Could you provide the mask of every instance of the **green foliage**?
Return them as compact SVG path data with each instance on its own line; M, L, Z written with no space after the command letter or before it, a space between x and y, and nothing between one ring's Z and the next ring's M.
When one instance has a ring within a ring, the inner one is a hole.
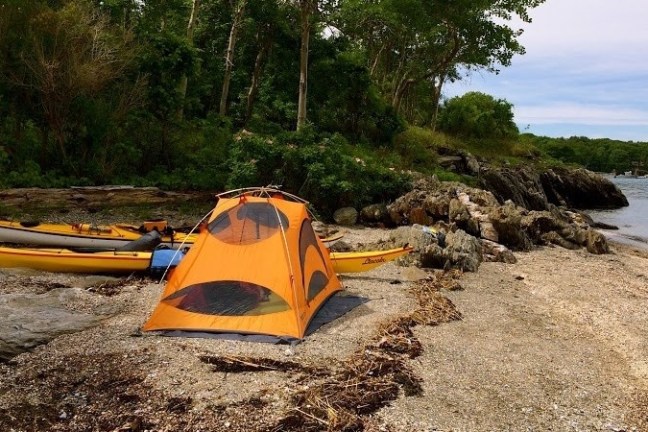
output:
M298 133L286 133L274 138L251 135L238 137L233 144L228 162L231 173L226 187L231 188L270 184L282 185L285 190L295 193L311 201L325 217L330 216L338 207L349 206L360 207L369 203L387 201L396 197L409 187L408 177L381 164L377 159L361 159L352 155L351 147L340 134L329 137L319 136L311 129L306 128Z
M281 170L283 165L284 154L287 149L283 144L277 143L272 139L254 135L240 135L235 138L230 150L227 166L229 173L227 184L228 189L260 185L278 184L277 182L282 176Z
M217 115L224 74L224 58L232 22L231 2L204 0L199 2L193 35L187 29L193 2L186 0L17 0L3 3L0 19L0 169L4 170L0 186L57 186L125 183L176 189L222 190L227 187L279 184L309 199L326 214L345 204L356 207L393 198L409 186L401 170L434 171L436 149L460 148L463 144L451 135L406 127L403 118L425 125L432 124L441 80L459 78L457 66L493 70L496 64L507 64L513 54L521 52L516 35L492 17L509 14L522 15L543 0L526 0L438 3L419 0L348 0L320 3L321 13L313 17L309 56L308 127L298 133L289 132L295 127L299 86L300 14L294 2L247 0L234 56L227 118ZM522 158L528 148L515 142L504 148L499 141L510 136L510 125L475 121L465 139L479 139L482 151L489 152L485 139L492 139L493 154L498 151ZM322 22L334 22L343 32L327 38ZM491 117L501 122L506 113L506 104L501 112L494 108ZM462 41L454 57L448 53L455 42ZM619 162L628 155L612 151Z
M455 182L459 182L465 184L469 186L476 186L477 180L476 178L464 175L461 175L454 172L436 168L433 173L440 181Z
M461 0L439 2L427 0L344 0L339 2L335 21L345 35L353 39L357 47L365 53L366 61L384 97L389 99L393 107L413 124L429 124L433 123L443 83L460 79L462 70L484 70L497 73L500 66L509 66L514 55L524 54L524 48L518 41L519 33L516 28L509 26L510 19L515 16L524 21L530 21L527 11L542 4L545 0L512 0L508 1L490 0L479 1Z
M192 75L196 67L196 51L185 38L168 32L149 35L139 57L139 69L147 78L147 87L149 106L149 110L161 119L170 119L175 115L183 103L177 88L180 78L184 75Z
M437 154L436 149L442 146L441 141L441 134L435 133L431 130L419 127L410 127L398 135L394 139L394 150L399 153L402 158L402 165L411 167L417 171L428 172L436 163L436 158Z
M362 159L351 155L348 149L348 144L339 134L334 136L295 146L289 160L289 170L293 173L300 172L299 167L303 167L300 176L287 178L290 188L308 199L327 216L340 207L351 206L358 208L370 203L390 201L409 188L409 180L406 175L391 170L372 158Z
M372 83L363 59L349 52L336 53L337 46L330 46L331 55L315 61L310 72L320 78L313 82L309 89L311 100L311 117L321 130L333 133L337 132L354 141L366 141L378 144L391 142L394 135L404 129L404 123L391 107L380 97L376 88Z
M489 139L505 139L518 137L519 132L515 123L511 104L502 99L496 99L489 95L479 92L469 92L461 96L455 97L445 102L439 116L438 125L441 130L464 138Z

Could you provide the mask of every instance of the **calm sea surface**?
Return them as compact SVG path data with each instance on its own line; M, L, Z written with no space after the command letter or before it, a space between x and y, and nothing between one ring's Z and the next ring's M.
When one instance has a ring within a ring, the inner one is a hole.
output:
M589 211L590 216L596 221L602 222L618 226L620 230L604 230L605 235L614 240L625 243L645 249L648 249L648 179L642 179L624 178L620 177L614 178L610 175L609 179L619 187L628 199L630 206L614 210Z

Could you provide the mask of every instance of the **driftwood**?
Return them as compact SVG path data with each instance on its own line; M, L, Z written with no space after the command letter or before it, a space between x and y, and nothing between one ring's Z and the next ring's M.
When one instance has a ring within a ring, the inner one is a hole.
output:
M175 192L165 191L155 187L109 186L99 186L97 187L74 187L63 189L24 188L0 190L0 201L4 207L35 208L99 207L141 204L158 204L178 202L203 201L207 202L213 198L213 194L202 192Z

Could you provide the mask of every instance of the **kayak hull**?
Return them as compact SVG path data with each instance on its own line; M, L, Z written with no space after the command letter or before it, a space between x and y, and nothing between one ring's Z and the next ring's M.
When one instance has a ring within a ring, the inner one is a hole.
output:
M21 248L0 247L0 268L29 268L42 271L72 273L128 273L148 270L151 260L151 252L112 251L87 253L74 251L67 249ZM356 252L329 252L335 273L357 273L369 271L405 255L413 250L409 247L380 251Z
M37 224L33 226L23 226L20 222L0 221L0 242L40 246L74 248L94 248L113 249L122 247L143 236L136 226L124 225L92 226L88 224L71 225L67 224ZM183 244L191 244L195 241L196 235L188 235L176 233L172 236L162 236L162 244L167 246Z
M129 273L146 270L149 266L152 252L122 252L118 251L108 252L80 253L65 249L24 249L0 247L0 268L29 268L42 271L72 273Z

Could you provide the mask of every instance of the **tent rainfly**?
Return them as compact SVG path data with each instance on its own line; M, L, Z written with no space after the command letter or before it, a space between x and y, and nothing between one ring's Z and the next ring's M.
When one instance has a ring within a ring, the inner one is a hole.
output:
M313 230L305 202L297 197L274 189L258 188L241 190L238 195L220 198L205 228L169 279L159 303L150 318L143 327L144 331L163 330L270 335L290 339L302 339L312 318L329 297L342 288L335 273L327 250Z

